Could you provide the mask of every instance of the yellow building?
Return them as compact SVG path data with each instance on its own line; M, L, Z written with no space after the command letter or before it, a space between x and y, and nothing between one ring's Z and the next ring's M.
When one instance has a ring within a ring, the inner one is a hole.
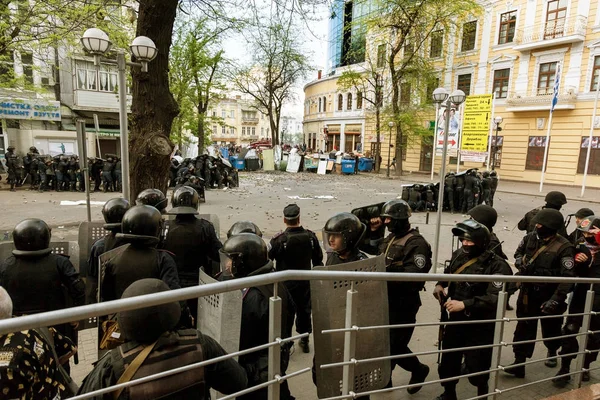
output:
M228 98L222 99L217 103L208 111L208 115L214 118L212 126L211 140L215 143L222 145L232 144L237 145L243 145L260 140L271 138L268 118L254 107L252 100L245 99L238 95L233 98Z
M423 51L430 56L439 74L440 86L450 90L459 88L471 95L496 93L493 116L501 116L503 120L499 134L496 168L503 179L539 182L556 72L560 72L560 87L558 101L553 114L545 182L551 183L580 185L582 181L596 90L600 74L600 8L597 0L515 0L485 2L483 12L480 16L464 23L456 32L438 32L433 35ZM348 94L339 91L335 82L340 73L339 68L334 74L310 83L305 87L305 136L317 138L316 148L322 149L324 134L341 116L357 116L356 120L348 118L347 124L362 125L361 138L365 150L369 149L374 136L368 123L365 132L364 113L356 109L337 111L339 94L345 99ZM404 167L405 171L429 171L431 164L431 148L416 142L409 142ZM600 115L595 122L587 185L600 187ZM461 162L460 170L473 167L483 168L487 163ZM387 158L386 141L389 135L385 133L382 154L385 163ZM435 165L437 171L442 157L436 157ZM457 159L453 157L448 160L456 166ZM325 106L319 110L319 98Z

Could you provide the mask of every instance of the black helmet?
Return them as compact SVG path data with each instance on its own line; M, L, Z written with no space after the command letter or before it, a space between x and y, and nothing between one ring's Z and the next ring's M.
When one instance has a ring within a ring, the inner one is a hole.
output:
M182 186L176 190L173 194L172 199L172 204L173 208L167 214L193 215L197 215L198 213L199 196L196 190L188 186Z
M594 211L588 208L581 208L574 214L576 218L578 218L582 219L586 217L592 216L594 215Z
M103 216L106 223L103 227L107 230L112 230L116 229L120 231L122 219L126 212L130 207L129 201L123 198L119 197L108 200L103 206L102 211Z
M149 244L153 245L158 243L162 225L162 217L159 211L154 207L146 205L138 205L130 208L123 217L122 222L122 231L116 236L133 241L144 241Z
M15 147L11 145L7 147L7 151L10 151L15 150Z
M227 239L234 235L237 235L243 233L252 233L260 237L263 236L262 232L257 225L250 221L239 221L234 223L231 227L227 233Z
M565 195L561 192L557 191L549 191L545 197L545 201L547 204L556 206L560 209L563 205L567 204L567 200Z
M122 311L117 314L117 318L121 332L126 340L134 340L140 343L151 343L158 339L162 334L168 331L173 330L179 321L181 314L181 308L178 302L173 302L164 304L132 310ZM122 299L168 291L171 289L160 279L139 279L131 284L122 294Z
M482 224L474 220L470 219L459 223L452 229L452 234L460 239L464 239L472 241L480 250L485 250L489 245L491 240L491 236L489 230Z
M557 210L550 208L544 208L537 212L537 213L532 220L533 224L539 224L547 228L557 232L564 226L564 218L561 212Z
M229 270L235 277L244 277L264 266L269 262L268 257L268 251L265 242L258 236L252 233L242 233L234 235L227 239L220 250L221 264L221 271Z
M167 199L163 192L157 189L146 189L139 193L136 199L136 205L148 205L154 207L162 213L167 205Z
M497 172L495 171L491 171L490 174L491 177L495 177L497 176Z
M32 218L30 219L26 219L18 223L13 230L13 241L15 246L14 255L29 255L33 256L49 254L51 250L49 246L51 235L51 230L49 227L43 220Z
M38 151L36 147L35 146L31 146L29 149L30 152L33 153L37 153Z
M490 176L490 172L488 171L484 171L482 174L483 177L486 178Z
M468 211L468 215L472 217L472 219L482 224L487 227L490 232L491 232L497 221L498 214L496 210L492 206L482 204L475 207Z
M596 228L600 228L600 217L599 217L592 215L593 216L588 216L583 219L577 229L584 232L589 232L590 229Z
M353 250L361 241L366 231L366 225L361 222L358 217L351 213L343 212L333 216L327 221L323 230L325 234L323 238L326 246L328 246L328 235L333 234L338 234L342 236L343 240L343 248L337 252L340 252Z
M409 205L406 201L402 200L391 200L384 204L381 214L381 217L388 217L394 219L408 219L411 215L411 209Z

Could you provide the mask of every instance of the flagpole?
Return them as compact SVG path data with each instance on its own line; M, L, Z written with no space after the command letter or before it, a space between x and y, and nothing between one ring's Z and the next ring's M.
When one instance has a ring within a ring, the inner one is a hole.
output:
M552 123L553 113L555 107L558 101L558 96L560 84L560 80L561 66L559 62L556 68L555 75L555 79L553 91L553 95L549 115L548 129L547 130L545 146L543 162L542 170L540 180L540 187L539 191L542 192L545 175L545 170L546 170L549 147L550 135Z
M590 158L591 150L591 145L593 137L594 126L596 117L598 101L600 90L600 76L599 74L598 79L596 92L593 112L590 129L588 145L587 150L586 159L582 184L581 196L583 198L586 186L586 181L588 170Z
M438 123L439 105L437 102L436 105L435 118L434 129L434 133L433 148L432 153L431 174L431 181L433 181L434 177L434 171L435 159L437 151L438 137ZM442 177L439 178L442 179Z
M490 171L491 158L492 140L493 136L494 126L493 124L490 124L490 130L488 140L488 152L487 167L487 171ZM495 117L494 112L495 106L496 90L495 92L494 90L492 99L491 116L491 121L494 121ZM497 142L495 146L498 146Z

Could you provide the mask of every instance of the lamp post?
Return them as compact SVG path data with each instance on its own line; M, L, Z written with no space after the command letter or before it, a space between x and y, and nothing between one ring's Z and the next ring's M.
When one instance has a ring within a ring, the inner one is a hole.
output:
M328 139L327 135L328 131L328 126L325 122L325 124L323 124L323 133L324 141L323 139L324 145L324 150L325 152L329 150L327 150L328 143Z
M391 120L389 123L388 121L389 133L388 156L387 167L386 177L390 177L390 164L391 158L392 138L392 128L394 124Z
M126 78L125 74L127 66L136 67L140 67L142 72L148 72L148 62L152 61L156 56L158 51L154 43L150 38L143 36L136 37L132 42L130 46L130 50L133 55L139 62L126 62L125 53L122 49L117 49L116 54L116 60L108 59L103 57L110 49L112 45L107 34L98 28L90 28L84 32L81 42L86 51L94 56L94 63L97 68L101 62L107 64L116 65L118 69L119 120L120 124L121 155L122 171L122 187L123 197L128 200L130 196L129 173L128 123L127 110Z
M455 90L449 95L447 91L443 88L436 88L433 93L433 100L438 105L445 106L445 121L442 157L440 171L440 181L437 206L437 217L434 244L433 259L434 273L437 268L441 221L444 198L447 149L448 147L448 134L450 122L450 110L453 104L458 105L462 104L466 98L465 93L461 90Z
M497 162L498 148L498 132L502 130L501 126L499 125L503 122L503 118L500 116L496 116L495 118L494 116L494 120L496 131L495 136L494 155L492 161L492 170L495 170L496 160Z

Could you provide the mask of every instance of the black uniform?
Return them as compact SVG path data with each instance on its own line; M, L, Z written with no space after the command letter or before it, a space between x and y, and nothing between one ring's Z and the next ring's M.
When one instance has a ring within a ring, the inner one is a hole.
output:
M323 265L323 254L316 235L311 231L300 226L288 228L283 232L278 234L271 239L270 244L270 249L268 255L270 259L275 261L277 270L281 271L290 269L297 270L309 270L313 267ZM298 333L312 333L311 314L310 281L287 281L285 284L293 300L296 307L296 329Z
M535 233L530 233L524 237L515 253L515 264L519 269L519 275L534 276L574 277L574 248L565 238L559 235L555 235L547 242L538 239ZM571 283L522 283L517 304L517 317L534 317L543 315L541 309L542 305L549 300L554 300L560 304L557 315L562 314L566 308L565 299L572 287ZM557 318L541 319L541 323L543 336L545 345L551 353L555 353L561 345L560 339L551 339L561 334L562 317L558 316ZM514 336L514 342L536 339L538 319L523 321L518 321ZM526 343L524 344L514 344L513 349L517 361L532 357L535 343ZM546 246L542 251L538 252L542 246Z
M518 229L522 231L526 231L528 234L534 231L535 227L535 223L532 222L536 214L542 209L547 207L539 207L534 209L533 209L526 213L523 218L519 221L518 225ZM568 238L569 236L566 231L566 229L564 226L557 232L565 238Z
M19 169L17 158L13 151L8 151L5 155L6 159L6 163L8 175L8 182L9 180L11 190L14 190L15 185L19 182L18 174L18 167Z
M454 199L457 180L454 175L447 175L445 179L444 192L445 190L445 198L448 205L448 209L454 214L455 208Z
M107 192L109 189L112 190L113 178L112 176L114 168L114 162L110 161L106 160L108 161L104 161L102 168L102 179L104 188L104 192Z
M90 168L91 172L91 176L94 181L95 185L94 186L94 191L99 191L101 186L101 176L103 168L103 160L98 158L94 160L89 162L91 162Z
M113 172L114 174L114 190L118 192L121 191L122 183L122 163L121 159L118 159L115 164Z
M466 174L456 175L455 198L455 203L457 208L462 212L464 208L465 196L464 192L465 184L465 180Z
M177 271L177 267L173 258L168 252L150 247L146 247L135 244L131 244L128 248L108 262L106 266L104 278L101 284L102 301L107 301L120 299L126 288L132 283L140 279L147 278L153 278L160 279L168 285L170 289L179 289L180 287Z
M495 318L498 296L502 287L502 283L486 282L477 283L473 282L437 282L444 287L448 287L448 296L453 300L463 301L466 309L460 312L449 313L449 321L471 321ZM442 349L453 349L457 348L492 344L494 332L494 323L482 324L446 325L442 345ZM468 372L473 373L488 370L491 364L492 347L480 350L451 352L442 354L442 358L438 370L441 379L450 378L461 374L461 364L463 356ZM464 269L460 274L495 275L512 275L510 268L506 262L488 251L484 251L474 263ZM472 258L461 249L457 249L453 254L450 264L445 270L446 275L454 273ZM489 373L468 378L471 384L478 387L487 387ZM441 384L445 387L455 387L458 381L450 381Z
M490 201L491 191L491 178L488 176L484 176L481 181L481 202L487 204L487 205L491 205L491 199Z
M213 388L221 393L231 394L246 388L247 379L246 373L234 359L228 359L199 368L164 379L158 380L163 395L162 399L206 400L210 398L209 389ZM141 365L153 368L154 373L204 360L208 360L226 355L226 351L214 339L195 330L182 330L174 332L169 332L160 337L155 347L147 360ZM130 364L142 348L136 341L130 341L112 350L99 360L92 371L84 380L79 390L78 394L88 393L103 388L115 385L125 370L124 363ZM109 393L102 396L91 397L96 400L113 400L113 393ZM129 398L129 394L126 389L119 398ZM182 382L193 384L187 388ZM145 385L138 385L137 387L141 388Z
M490 237L491 235L490 243L488 247L488 249L504 260L507 260L508 258L504 252L503 253L502 245L497 236L491 229L490 231Z
M57 191L66 190L69 181L68 176L68 164L65 159L61 157L60 161L58 162L56 171L57 183Z
M242 309L242 316L240 340L240 350L246 349L265 344L269 342L269 299L273 294L273 284L264 286L252 287L244 290ZM239 363L247 372L249 387L266 382L268 378L268 348L240 356ZM294 303L284 285L278 284L278 294L282 301L282 318L281 322L282 338L287 338L291 336L294 317ZM289 351L291 344L283 344L281 350L281 371L284 376L289 363ZM266 400L268 390L265 388L237 398L241 400ZM270 260L266 265L247 275L254 276L268 273L273 271L273 264ZM281 400L287 400L295 399L290 393L286 380L281 385Z
M495 175L491 175L490 178L490 195L489 199L490 201L489 205L493 207L495 193L497 189L498 185L498 177Z
M431 268L431 258L432 254L430 246L417 229L411 229L404 235L389 234L382 242L379 249L379 254L385 254L386 272L411 273L427 273ZM425 282L388 282L389 324L411 324L416 322L416 315L422 303L419 292L423 289ZM395 329L390 329L390 354L408 354L412 353L408 346L414 330L414 326L409 328ZM392 360L392 369L397 365L408 371L415 372L421 365L416 356Z
M467 212L477 204L477 198L479 194L479 185L478 178L470 173L465 176L464 198L463 203L463 212Z

